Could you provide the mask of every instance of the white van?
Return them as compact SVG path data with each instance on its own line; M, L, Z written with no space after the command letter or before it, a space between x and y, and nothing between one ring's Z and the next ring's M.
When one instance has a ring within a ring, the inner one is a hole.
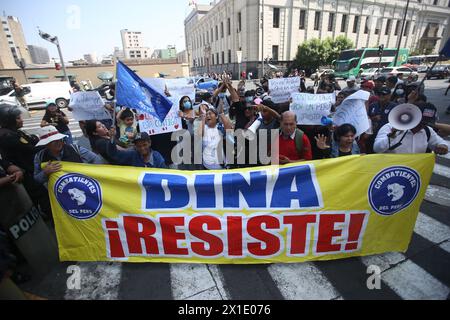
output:
M54 101L61 108L65 108L68 106L72 90L69 82L42 82L44 83L26 84L21 86L25 91L25 95L24 97L27 104L30 107L41 105L45 103L50 100ZM0 103L2 102L17 103L14 89L10 91L10 92L0 97Z

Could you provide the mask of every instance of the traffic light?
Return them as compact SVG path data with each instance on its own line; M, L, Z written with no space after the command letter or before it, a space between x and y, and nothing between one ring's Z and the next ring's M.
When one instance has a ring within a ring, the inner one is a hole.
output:
M55 63L55 69L59 71L60 69L61 71L61 65L59 63Z
M379 56L382 56L384 51L384 45L380 45L382 46L379 46Z

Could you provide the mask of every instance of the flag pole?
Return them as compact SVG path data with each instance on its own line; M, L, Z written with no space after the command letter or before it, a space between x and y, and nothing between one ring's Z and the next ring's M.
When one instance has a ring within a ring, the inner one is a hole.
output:
M116 113L117 95L117 86L118 82L117 73L117 65L119 61L120 60L116 58L116 67L115 74L116 84L114 92L113 109L113 115L112 124L112 128L116 129ZM113 142L115 137L111 137L111 142Z

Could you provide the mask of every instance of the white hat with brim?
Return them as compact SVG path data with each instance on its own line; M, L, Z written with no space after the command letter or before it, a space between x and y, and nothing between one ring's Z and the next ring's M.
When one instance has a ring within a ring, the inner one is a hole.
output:
M40 140L36 145L36 147L43 146L45 146L54 141L56 141L64 139L68 137L68 136L62 134L53 126L48 126L43 128L42 127L40 134Z

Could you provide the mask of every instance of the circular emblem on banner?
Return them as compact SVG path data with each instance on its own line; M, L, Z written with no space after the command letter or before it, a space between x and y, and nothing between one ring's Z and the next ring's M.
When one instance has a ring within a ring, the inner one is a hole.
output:
M54 193L58 202L65 212L75 219L84 220L90 219L96 216L99 212L102 206L102 197L100 185L96 180L79 174L68 174L60 178L56 183L54 189Z
M368 195L369 197L370 204L374 211L381 215L390 216L396 214L409 206L416 198L421 186L421 182L419 174L413 169L405 167L391 167L380 172L373 180L370 186Z

